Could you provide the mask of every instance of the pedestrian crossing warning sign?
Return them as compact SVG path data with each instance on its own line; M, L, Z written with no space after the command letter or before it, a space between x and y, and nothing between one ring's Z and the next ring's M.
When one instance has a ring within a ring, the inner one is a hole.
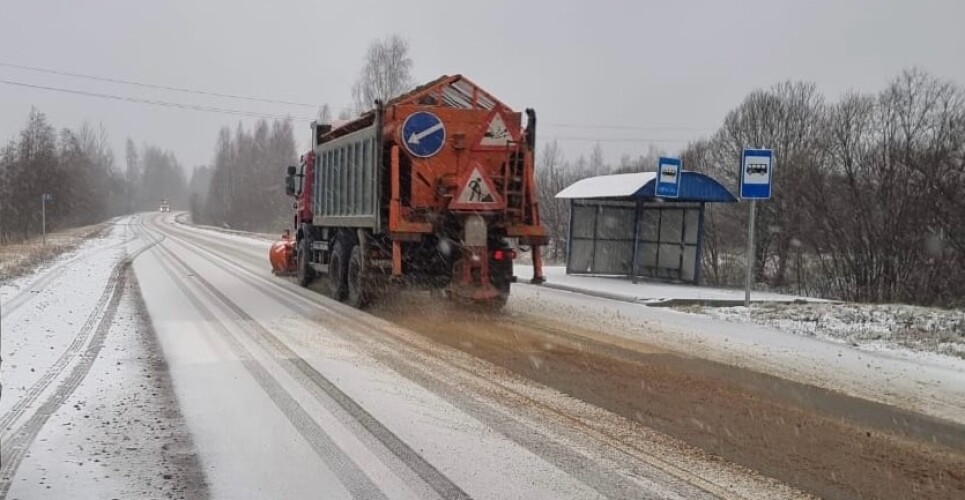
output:
M497 193L495 188L488 176L484 175L480 167L475 164L469 174L460 181L460 190L450 204L450 209L479 210L490 210L499 209L503 207L502 201Z
M511 142L518 142L518 138L514 131L507 125L507 120L500 111L494 110L490 116L486 128L477 144L477 149L504 149L508 147Z

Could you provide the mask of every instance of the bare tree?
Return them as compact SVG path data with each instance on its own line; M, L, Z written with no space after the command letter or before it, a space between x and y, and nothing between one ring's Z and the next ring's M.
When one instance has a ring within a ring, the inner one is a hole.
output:
M597 142L592 149L589 161L589 168L593 176L594 175L604 175L608 173L609 168L606 164L601 144Z
M326 103L321 106L318 111L317 120L319 124L330 125L332 122L332 115L331 110L329 104Z
M570 184L570 180L575 180L575 176L570 173L562 151L556 140L545 144L539 157L535 172L538 189L538 202L540 207L541 221L548 231L550 239L550 253L548 257L550 261L557 262L566 255L566 242L569 220L570 201L558 199L554 196Z
M352 90L355 110L357 114L371 108L375 100L380 100L384 102L403 93L412 87L411 71L413 62L409 54L409 42L398 34L394 34L384 39L375 41L370 44L365 57L365 63Z

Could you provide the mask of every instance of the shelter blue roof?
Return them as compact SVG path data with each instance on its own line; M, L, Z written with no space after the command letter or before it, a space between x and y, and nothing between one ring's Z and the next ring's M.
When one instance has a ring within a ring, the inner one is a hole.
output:
M642 199L655 198L656 172L641 172L637 173L606 175L587 178L574 183L557 194L556 198L575 199ZM727 203L739 201L720 182L703 173L688 171L681 171L679 197L666 201L689 202L722 202Z

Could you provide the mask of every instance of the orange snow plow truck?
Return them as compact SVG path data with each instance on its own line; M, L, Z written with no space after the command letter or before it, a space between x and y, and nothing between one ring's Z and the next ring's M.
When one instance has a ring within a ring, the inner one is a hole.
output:
M509 295L516 249L532 252L533 282L542 282L540 247L547 243L546 231L540 222L534 178L535 112L527 108L525 128L522 116L463 76L444 76L386 103L375 102L375 109L337 127L313 122L312 150L303 156L299 167L287 167L286 192L294 198L294 235L283 239L272 248L272 263L277 273L293 273L301 285L306 286L322 277L329 296L361 308L393 286L441 290L455 301L497 307L504 305Z

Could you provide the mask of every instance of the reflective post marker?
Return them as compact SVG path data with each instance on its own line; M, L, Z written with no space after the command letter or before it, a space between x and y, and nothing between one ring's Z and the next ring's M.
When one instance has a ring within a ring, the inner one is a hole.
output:
M749 307L750 303L754 258L754 243L756 215L756 200L751 200L749 212L748 233L747 268L745 288L745 298L744 303L745 307Z

